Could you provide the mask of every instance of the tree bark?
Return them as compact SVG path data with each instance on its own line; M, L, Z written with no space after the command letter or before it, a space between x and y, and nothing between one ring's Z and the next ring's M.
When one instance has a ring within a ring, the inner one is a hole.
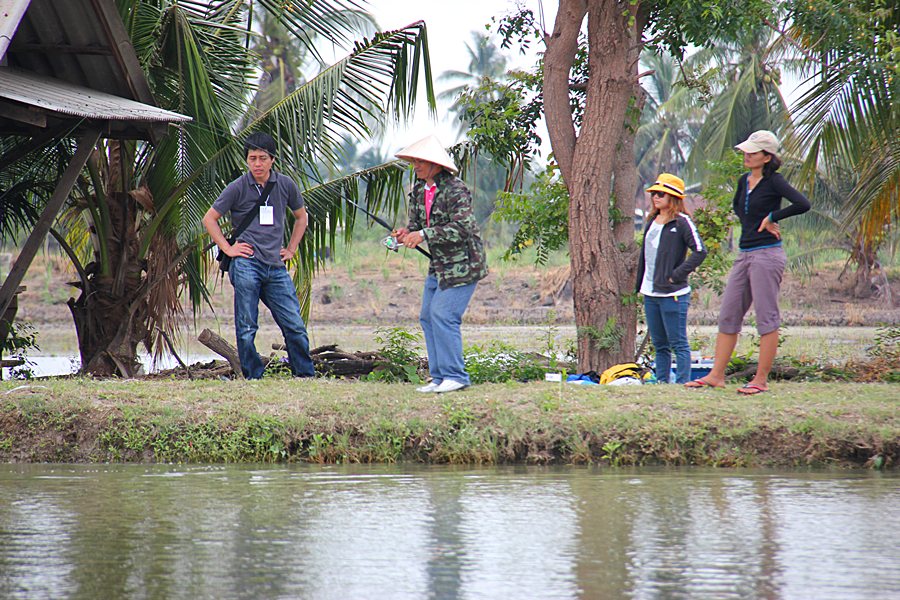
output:
M587 3L583 0L560 0L553 33L545 38L546 48L544 63L544 112L553 151L559 165L564 180L569 181L572 176L573 162L577 138L569 96L569 75L575 59L578 47L578 38L582 22L587 11Z
M225 340L207 328L202 331L198 338L201 343L226 359L229 363L237 379L243 379L242 369L238 353L235 347Z
M69 305L76 326L83 373L89 373L96 376L108 376L119 375L129 378L141 370L141 365L137 355L137 344L150 338L146 325L148 311L146 301L136 309L129 300L142 283L144 267L138 257L138 236L136 228L136 208L134 200L125 192L109 192L106 203L109 213L109 234L106 242L109 270L105 274L99 261L87 266L90 293L82 292L78 299L70 299Z
M640 48L637 15L639 5L613 2L561 0L553 32L547 39L544 69L545 111L550 141L570 196L569 215L570 254L574 286L575 319L578 332L578 367L581 372L601 371L615 363L631 361L635 340L635 307L626 300L633 293L635 255L632 225L636 176L633 165L633 112L639 105L637 87L637 59ZM576 134L570 106L568 77L574 60L578 37L585 14L588 20L589 66L585 112L581 130ZM611 213L611 206L616 206L616 219Z

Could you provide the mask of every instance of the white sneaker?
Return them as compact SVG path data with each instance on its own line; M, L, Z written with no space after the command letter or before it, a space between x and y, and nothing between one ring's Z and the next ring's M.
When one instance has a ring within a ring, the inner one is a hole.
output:
M422 393L427 393L434 392L439 388L439 384L432 382L423 386L416 388L416 391Z
M456 391L467 387L467 385L455 380L445 379L438 387L433 391L437 393L442 393Z

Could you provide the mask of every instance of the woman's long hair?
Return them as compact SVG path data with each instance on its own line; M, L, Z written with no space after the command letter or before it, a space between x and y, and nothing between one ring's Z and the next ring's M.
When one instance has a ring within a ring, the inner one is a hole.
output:
M769 161L763 166L763 178L768 178L775 174L782 164L782 162L778 156L769 153L763 150L765 155L771 157Z
M684 199L667 193L666 195L669 197L670 210L672 211L672 218L676 217L679 214L685 213L686 214L690 214L685 207ZM652 202L652 195L651 198L651 204L652 208L645 220L648 222L655 218L660 212Z

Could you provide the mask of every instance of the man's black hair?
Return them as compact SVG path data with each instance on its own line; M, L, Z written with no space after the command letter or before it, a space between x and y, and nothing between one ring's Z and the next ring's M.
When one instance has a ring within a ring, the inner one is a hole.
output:
M276 158L276 143L272 136L266 133L260 132L256 132L247 137L244 143L244 154L245 158L251 150L262 150L267 152L272 158Z

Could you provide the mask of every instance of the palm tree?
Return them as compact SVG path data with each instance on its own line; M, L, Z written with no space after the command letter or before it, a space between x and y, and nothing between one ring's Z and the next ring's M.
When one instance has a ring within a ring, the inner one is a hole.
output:
M445 71L439 76L438 81L457 84L439 93L438 99L453 101L448 111L457 114L459 120L458 133L463 133L470 125L463 120L460 98L463 93L479 87L482 82L487 81L498 82L504 80L506 72L507 59L497 46L487 34L471 31L472 44L465 44L469 59L467 71L449 70Z
M252 37L251 50L259 56L261 74L257 92L252 102L253 108L246 118L252 118L264 111L306 82L305 72L325 69L328 65L317 50L317 42L331 42L316 31L307 29L294 33L281 22L277 15L267 10L263 4L255 4L252 9L253 21L250 25L259 33ZM376 23L371 15L358 9L337 7L322 16L332 25L338 27L350 27L354 33L368 36L376 32Z
M688 156L707 114L703 104L695 102L690 91L684 85L678 85L680 73L678 64L670 55L645 52L641 60L643 68L652 71L649 76L642 78L641 83L645 96L640 125L635 136L635 156L640 177L639 192L646 188L662 172L682 174L686 165Z
M856 294L870 294L872 269L876 266L878 249L888 237L890 223L900 220L900 104L897 97L900 72L896 58L900 53L895 33L900 27L900 11L886 8L881 2L857 1L841 3L826 11L814 3L795 16L790 34L807 54L810 67L809 88L796 105L794 132L785 142L796 151L807 150L802 172L808 189L825 173L844 168L850 185L844 197L840 228L854 239L852 260L858 265Z
M699 51L684 62L688 72L703 71L707 73L704 80L691 82L699 86L704 100L709 102L708 115L699 131L687 163L687 174L700 175L707 161L718 161L733 151L733 147L754 131L764 129L780 132L788 127L790 114L780 88L782 68L797 68L787 43L766 26L761 26L744 32L733 39L720 39L714 45Z
M249 43L255 37L248 0L189 2L170 0L119 0L118 6L158 104L193 117L192 121L153 146L144 143L109 141L102 143L75 188L70 209L61 221L65 236L59 235L79 274L80 297L69 301L78 332L83 372L130 375L138 368L136 352L138 342L158 354L166 337L177 335L185 292L195 312L208 296L207 283L212 255L204 249L200 219L224 185L244 169L241 147L243 136L258 128L272 133L280 143L279 168L300 183L311 217L302 250L291 264L300 293L307 293L317 260L315 249L334 243L337 225L354 218L343 210L344 197L369 203L399 203L405 170L392 163L333 179L321 172L320 165L336 166L345 137L367 137L372 119L406 117L416 100L419 73L425 71L427 102L434 109L425 27L421 23L356 42L350 55L316 74L248 120L258 60ZM352 0L325 3L296 0L260 0L255 4L303 45L318 37L335 44L349 42L358 18L342 18L334 12L357 7ZM58 160L50 154L43 168L51 178ZM71 152L66 141L55 147L58 153ZM32 190L43 189L36 177Z

